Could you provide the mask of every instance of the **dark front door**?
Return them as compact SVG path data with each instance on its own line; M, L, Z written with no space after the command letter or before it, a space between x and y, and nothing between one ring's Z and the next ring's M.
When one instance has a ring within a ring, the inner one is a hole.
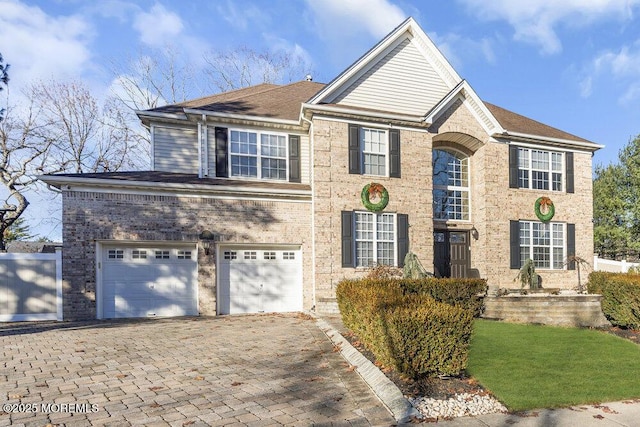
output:
M465 231L434 231L434 271L437 277L468 277L470 266L469 232Z

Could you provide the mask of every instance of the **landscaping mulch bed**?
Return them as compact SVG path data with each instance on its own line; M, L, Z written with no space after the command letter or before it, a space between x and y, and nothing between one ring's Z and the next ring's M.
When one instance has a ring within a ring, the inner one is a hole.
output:
M363 346L356 335L352 332L344 329L341 334L368 359L382 370L389 379L394 382L404 395L408 397L428 397L441 400L445 400L453 397L457 394L464 393L484 395L490 393L480 385L475 379L468 377L463 374L461 376L441 378L427 378L419 381L415 381L398 374L393 368L382 366L377 362L375 356ZM605 332L610 333L631 341L640 345L640 330L623 329L614 326L601 329Z
M640 330L635 330L621 328L613 326L608 328L602 329L607 332L629 340L637 344L640 344Z

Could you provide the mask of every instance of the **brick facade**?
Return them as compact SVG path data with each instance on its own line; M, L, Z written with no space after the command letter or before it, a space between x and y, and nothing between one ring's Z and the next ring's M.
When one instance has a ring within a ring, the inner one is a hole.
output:
M303 258L303 303L306 310L312 307L310 205L309 201L276 201L232 200L198 196L127 194L64 190L63 195L63 243L64 316L66 320L96 318L96 242L113 240L151 242L191 242L195 245L201 232L206 229L225 236L224 244L287 244L300 246ZM198 273L199 313L205 315L216 315L215 249L207 256L199 245L198 250Z
M402 178L393 178L348 174L348 123L342 120L314 119L314 211L316 259L316 290L318 298L335 298L335 287L341 279L362 276L367 272L360 268L341 268L341 210L365 210L360 200L360 192L363 186L372 182L382 183L389 191L389 204L384 211L409 214L410 232L410 248L428 271L433 271L433 229L469 230L475 227L477 239L470 238L471 267L477 269L492 289L520 287L514 280L519 270L510 269L510 220L538 221L534 211L535 200L542 196L550 197L554 203L556 213L552 221L576 224L576 255L588 260L593 257L591 152L574 152L575 193L509 188L509 144L492 140L466 107L457 101L429 130L401 127L402 161ZM471 220L466 221L433 222L432 152L433 148L458 150L470 156L470 178ZM577 272L569 270L539 270L543 286L567 289L577 286ZM474 147L457 141L473 140ZM381 127L372 122L371 127ZM554 150L551 146L542 149Z

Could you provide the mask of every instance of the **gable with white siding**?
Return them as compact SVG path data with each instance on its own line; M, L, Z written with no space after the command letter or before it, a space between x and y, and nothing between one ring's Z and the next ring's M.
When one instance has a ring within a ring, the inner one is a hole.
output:
M155 125L152 130L153 138L153 170L158 171L197 174L199 169L198 146L197 128L193 127L163 126Z
M327 102L413 115L423 115L439 102L451 89L438 72L432 63L421 51L414 38L406 32L406 36L383 52L380 57L370 62L370 67L363 70L346 83L344 89L337 91L336 96L325 100Z

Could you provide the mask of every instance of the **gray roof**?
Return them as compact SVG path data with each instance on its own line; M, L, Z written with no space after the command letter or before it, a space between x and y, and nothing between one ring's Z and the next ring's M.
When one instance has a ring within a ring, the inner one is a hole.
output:
M264 117L299 121L301 106L327 85L309 81L302 81L285 85L267 84L261 84L241 89L148 110L149 112L176 113L182 112L186 109L195 109L212 112L229 113L258 117ZM484 103L500 124L506 131L532 135L544 138L562 139L584 143L594 143L585 139L526 117L490 103ZM363 111L370 110L341 104L340 107ZM372 113L379 110L370 109Z

